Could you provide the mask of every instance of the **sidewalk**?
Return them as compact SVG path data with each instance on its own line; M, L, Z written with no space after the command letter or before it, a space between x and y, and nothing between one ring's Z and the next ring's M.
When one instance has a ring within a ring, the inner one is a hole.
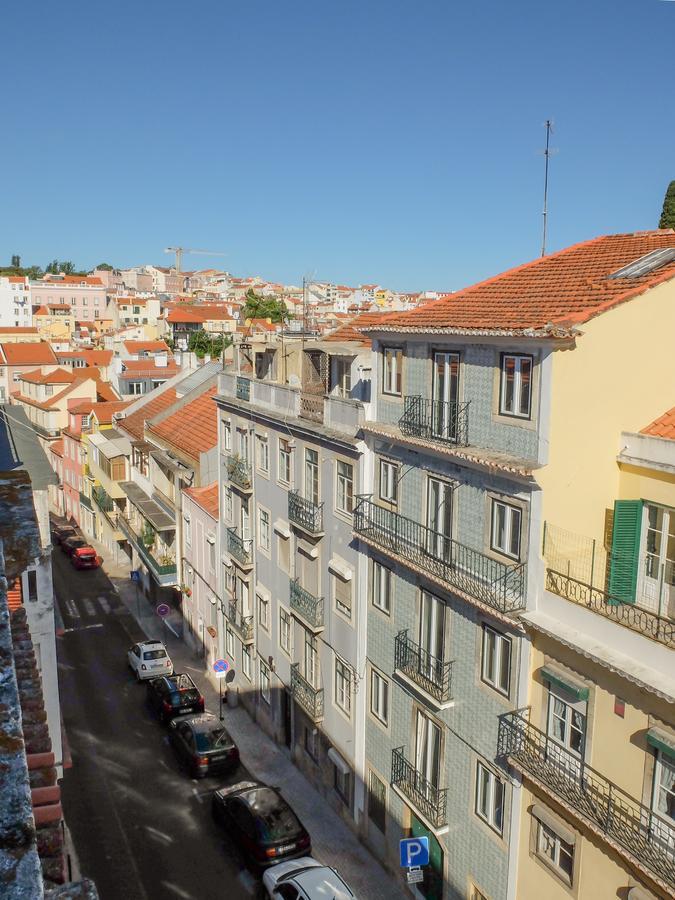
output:
M336 868L360 900L391 900L408 896L391 876L360 842L357 836L327 805L321 796L278 746L256 725L242 706L234 708L227 707L225 712L227 727L238 746L245 765L254 777L269 784L280 786L312 837L312 853L319 860ZM180 638L182 623L178 614L172 612L165 625L157 616L152 605L128 578L128 570L107 562L105 548L96 547L104 558L104 567L125 606L147 636L164 642L178 670L187 670L201 689L210 710L217 712L219 701L218 691L205 674L202 661Z

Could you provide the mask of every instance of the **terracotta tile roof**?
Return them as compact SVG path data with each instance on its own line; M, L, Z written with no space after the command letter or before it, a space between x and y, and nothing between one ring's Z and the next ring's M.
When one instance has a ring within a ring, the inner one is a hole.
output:
M129 340L124 342L124 347L130 354L147 353L157 353L166 352L171 354L170 349L164 340L140 341Z
M336 342L357 341L366 346L370 346L371 340L359 329L383 324L391 317L390 313L364 313L339 326L336 330L324 336L322 340L329 342Z
M136 440L142 440L144 431L144 423L167 409L177 401L176 391L172 388L164 391L155 397L154 393L148 395L148 401L132 413L121 420L118 424Z
M64 384L71 383L74 379L74 373L61 368L57 368L47 373L43 373L40 369L21 373L21 380L36 384Z
M668 439L675 440L675 406L644 428L639 433Z
M170 378L181 370L177 363L172 359L168 360L167 365L163 366L155 365L153 358L144 358L137 360L123 360L123 368L119 375L120 379L129 379L143 377L147 378L158 377Z
M64 450L63 447L63 439L58 439L60 440L55 441L49 445L49 449L55 456L63 457Z
M166 318L167 322L172 323L202 323L206 321L225 320L234 318L225 309L213 306L205 307L189 307L175 308L171 309Z
M40 341L42 342L12 343L2 343L0 346L7 365L23 365L27 364L44 365L56 365L57 361L56 357L49 343Z
M69 361L70 360L81 359L85 361L88 367L96 367L107 366L111 363L114 351L108 350L83 349L74 351L57 351L56 354L59 360Z
M207 451L217 444L217 418L214 400L218 388L214 386L186 405L180 408L158 424L149 426L151 432L176 448L186 453L195 460L200 454Z
M17 326L8 327L10 326L0 326L0 335L25 334L37 334L39 330L35 327L21 326L15 327Z
M187 495L213 518L218 521L219 515L219 486L216 481L212 484L201 488L185 488L183 492Z
M94 286L103 286L103 283L99 277L89 276L84 276L66 275L62 276L56 275L47 275L41 280L47 284L57 286L60 284L79 285Z
M97 400L101 402L114 402L120 399L111 385L99 379L96 379Z
M113 420L113 414L118 412L129 406L132 401L123 401L119 400L102 402L88 400L79 402L70 408L69 412L76 415L86 415L95 414L99 424L112 424Z
M675 247L675 230L666 229L657 231L605 236L572 246L561 251L535 260L406 313L393 314L383 331L447 331L513 334L548 333L556 328L563 331L590 319L668 279L675 278L675 260L641 277L608 278L611 274L655 250Z
M25 283L25 277L23 276L9 276L7 280L11 283Z

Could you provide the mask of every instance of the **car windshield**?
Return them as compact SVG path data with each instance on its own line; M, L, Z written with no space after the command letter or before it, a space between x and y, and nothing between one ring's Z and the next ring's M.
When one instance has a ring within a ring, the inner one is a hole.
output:
M166 657L166 652L162 648L157 650L145 651L143 657L146 660L151 660L158 659Z
M203 752L225 748L231 746L232 742L228 733L221 727L216 727L213 730L195 733L196 744L197 750Z
M263 789L256 792L250 807L256 818L256 824L260 840L264 843L271 843L296 837L301 830L300 822L290 807L272 791Z

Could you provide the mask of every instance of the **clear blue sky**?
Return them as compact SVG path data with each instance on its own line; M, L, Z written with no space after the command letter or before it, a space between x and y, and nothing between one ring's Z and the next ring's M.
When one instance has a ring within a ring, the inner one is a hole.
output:
M245 0L139 0L42 2L27 0L5 4L1 19L5 50L0 61L4 126L0 146L0 262L19 252L24 262L44 265L55 256L88 268L105 259L119 266L169 261L162 248L176 244L227 252L227 258L185 257L185 268L217 264L234 272L298 283L305 273L344 283L377 282L399 289L455 289L538 255L540 243L545 118L554 119L549 245L552 250L598 234L656 227L667 182L675 177L675 116L673 112L673 55L675 3L664 0L389 0Z

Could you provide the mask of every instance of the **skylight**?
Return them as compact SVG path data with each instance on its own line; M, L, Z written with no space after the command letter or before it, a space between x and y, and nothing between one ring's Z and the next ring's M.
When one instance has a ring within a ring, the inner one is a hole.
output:
M616 271L607 277L611 279L624 278L637 278L654 271L672 261L675 260L675 247L671 247L654 250Z

